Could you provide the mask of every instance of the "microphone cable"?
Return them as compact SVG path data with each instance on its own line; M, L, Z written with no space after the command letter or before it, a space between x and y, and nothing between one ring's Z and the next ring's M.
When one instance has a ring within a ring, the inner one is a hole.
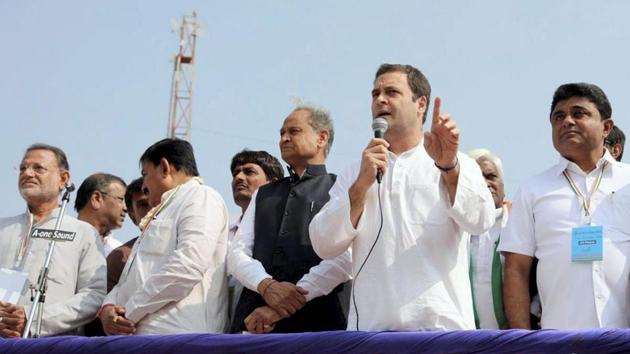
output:
M359 331L359 315L358 308L356 303L355 292L358 277L369 258L372 252L380 237L383 226L383 213L382 206L380 189L381 187L381 183L378 183L377 191L378 197L378 201L380 216L380 225L375 239L369 250L369 251L366 257L359 268L355 276L353 282L352 291L352 299L355 311L356 318L356 322L355 326L357 331Z

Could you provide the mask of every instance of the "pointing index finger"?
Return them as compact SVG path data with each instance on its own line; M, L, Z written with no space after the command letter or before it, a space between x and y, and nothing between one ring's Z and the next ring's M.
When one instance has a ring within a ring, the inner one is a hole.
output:
M434 104L433 113L432 124L436 124L439 123L440 110L441 106L441 98L436 96Z

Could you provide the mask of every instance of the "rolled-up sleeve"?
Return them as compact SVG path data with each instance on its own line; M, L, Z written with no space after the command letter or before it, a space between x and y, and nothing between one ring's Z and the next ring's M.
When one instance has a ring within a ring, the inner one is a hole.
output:
M521 254L533 257L536 249L536 243L535 238L533 213L531 205L531 198L525 193L526 188L520 188L517 192L513 201L512 208L506 227L501 236L498 250L502 252L508 252Z

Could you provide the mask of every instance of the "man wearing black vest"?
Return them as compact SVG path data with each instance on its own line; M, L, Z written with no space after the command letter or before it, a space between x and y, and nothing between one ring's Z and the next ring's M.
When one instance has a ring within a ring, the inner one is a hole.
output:
M228 257L228 271L245 286L239 299L230 331L237 333L245 330L256 333L274 332L279 333L346 329L346 319L338 295L343 283L349 279L350 257L348 251L335 259L322 261L312 249L308 229L310 221L329 199L328 192L336 180L336 175L327 173L325 166L325 160L333 141L334 131L328 113L318 108L303 105L298 107L286 118L280 131L280 149L283 160L289 164L290 176L260 187L244 215L237 234L230 246Z

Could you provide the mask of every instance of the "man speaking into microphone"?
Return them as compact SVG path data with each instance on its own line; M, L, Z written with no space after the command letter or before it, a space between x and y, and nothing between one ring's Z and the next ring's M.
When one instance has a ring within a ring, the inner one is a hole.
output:
M354 165L341 174L330 191L330 200L309 226L312 245L317 254L324 259L336 257L351 247L353 256L353 273L354 285L348 322L349 330L390 330L475 329L472 298L468 274L467 234L481 234L493 224L494 204L478 166L474 161L458 151L459 131L448 113L441 112L441 100L436 97L430 130L423 134L423 124L426 118L430 96L430 83L419 70L409 65L383 64L377 71L372 92L372 117L386 120L388 127L383 138L373 138L363 152L361 162ZM377 174L382 174L382 181L377 182Z

